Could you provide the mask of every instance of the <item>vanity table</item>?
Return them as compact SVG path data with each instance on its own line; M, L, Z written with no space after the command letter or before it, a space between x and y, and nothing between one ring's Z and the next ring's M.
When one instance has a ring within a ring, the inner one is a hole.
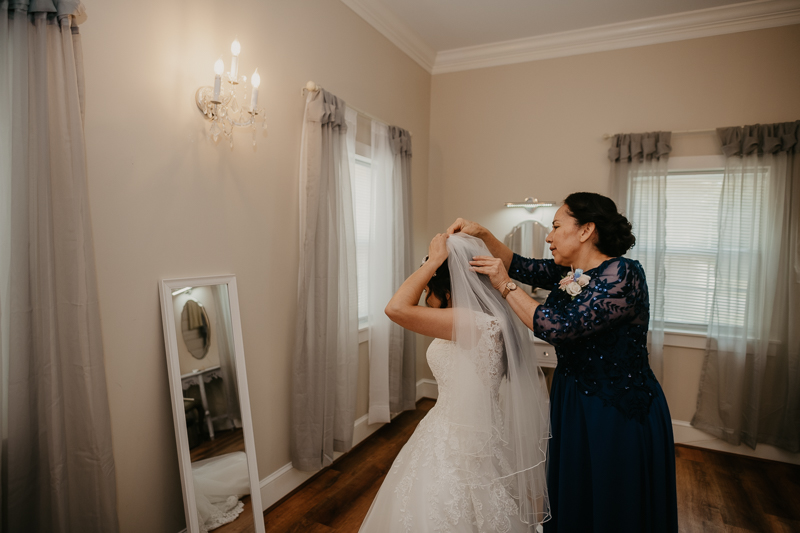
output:
M557 365L557 357L555 353L555 348L541 339L535 338L534 343L534 349L537 355L539 366L545 368L555 368Z
M209 383L214 379L222 379L222 373L219 365L181 375L181 384L184 391L188 390L191 386L196 385L199 387L201 402L205 420L208 428L210 439L214 440L215 436L213 426L214 418L211 417L205 388L205 383Z
M539 367L541 368L545 376L548 392L550 391L553 377L557 363L557 357L553 346L538 338L534 337L531 332L531 336Z

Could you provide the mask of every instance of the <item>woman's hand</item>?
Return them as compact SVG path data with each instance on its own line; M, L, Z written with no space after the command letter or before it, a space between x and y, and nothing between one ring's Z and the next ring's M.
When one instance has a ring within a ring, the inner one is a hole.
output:
M501 259L506 271L510 267L513 256L513 251L500 241L488 230L479 224L459 217L447 230L448 235L460 232L479 238L484 241L492 256Z
M498 290L502 290L510 279L503 263L502 259L489 256L476 256L470 261L471 269L477 273L484 274L488 276L493 287Z
M452 234L460 232L463 233L480 238L485 234L487 230L479 224L459 217L447 230L447 234Z
M446 244L446 241L449 235L446 233L440 233L433 238L429 245L428 256L428 260L433 262L437 266L442 264L447 258L449 254Z

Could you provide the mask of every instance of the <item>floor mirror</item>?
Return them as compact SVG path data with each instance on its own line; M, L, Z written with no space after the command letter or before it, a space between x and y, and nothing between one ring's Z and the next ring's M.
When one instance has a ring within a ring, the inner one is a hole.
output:
M161 306L171 398L188 533L253 531L263 533L265 529L256 460L235 275L197 278L167 279L160 282Z

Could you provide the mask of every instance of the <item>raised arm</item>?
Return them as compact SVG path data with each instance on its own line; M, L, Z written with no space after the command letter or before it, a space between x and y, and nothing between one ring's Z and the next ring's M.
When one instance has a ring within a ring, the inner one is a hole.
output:
M593 335L615 326L625 323L639 323L646 326L649 319L647 288L643 272L638 264L619 258L606 265L572 301L563 306L538 306L533 315L533 331L536 336L555 346L565 342L575 341L579 338Z
M446 244L447 234L439 234L434 237L429 246L428 260L416 271L405 280L386 306L385 313L391 320L406 329L424 335L448 340L452 340L453 326L453 308L437 309L418 305L420 297L438 268L444 263L448 255Z

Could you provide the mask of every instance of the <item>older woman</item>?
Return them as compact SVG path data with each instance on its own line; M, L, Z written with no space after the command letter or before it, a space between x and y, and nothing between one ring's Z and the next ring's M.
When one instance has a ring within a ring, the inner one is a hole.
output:
M471 264L476 272L486 274L520 319L540 338L555 346L558 360L551 391L551 439L548 460L548 488L553 519L543 525L546 533L631 532L678 532L674 448L670 414L661 388L649 366L646 344L649 319L648 291L642 266L636 261L622 257L635 243L628 220L620 214L612 200L598 194L581 192L569 195L554 217L552 230L547 238L554 260L536 260L520 258L481 225L458 218L447 232L464 232L483 239L493 256L476 256ZM509 278L552 291L542 306L517 287Z

